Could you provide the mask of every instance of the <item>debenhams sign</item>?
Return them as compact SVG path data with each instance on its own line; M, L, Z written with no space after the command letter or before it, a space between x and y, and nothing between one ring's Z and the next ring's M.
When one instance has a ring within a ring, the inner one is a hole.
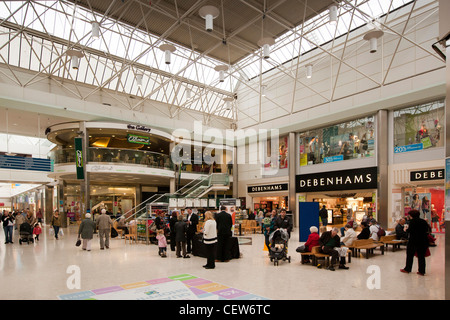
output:
M300 175L296 175L296 193L322 191L345 190L368 189L377 189L377 167L369 167L371 168L366 168L347 170Z
M281 184L262 185L252 186L248 186L248 193L268 192L287 191L288 189L288 184L286 183L279 183Z

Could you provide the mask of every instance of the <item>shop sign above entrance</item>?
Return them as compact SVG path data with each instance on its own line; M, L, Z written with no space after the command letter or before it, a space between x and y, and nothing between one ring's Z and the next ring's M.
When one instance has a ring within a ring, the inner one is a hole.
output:
M365 168L346 170L299 175L296 176L296 193L322 191L345 190L372 189L377 189L377 167L368 167L370 168Z
M287 191L288 189L288 184L286 183L279 183L281 184L262 185L252 186L248 186L248 193L268 192L274 192L283 191Z
M136 135L130 134L128 134L127 138L128 142L132 143L148 145L150 144L150 138L148 137Z
M135 130L142 131L150 133L151 129L151 128L146 127L142 125L135 125L129 124L128 123L127 128L131 130Z
M435 180L444 179L445 176L444 169L435 169L433 170L412 171L410 173L410 181L422 181Z

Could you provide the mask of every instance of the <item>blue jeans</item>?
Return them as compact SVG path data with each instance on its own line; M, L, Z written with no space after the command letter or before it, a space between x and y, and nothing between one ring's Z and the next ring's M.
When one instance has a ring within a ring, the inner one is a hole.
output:
M6 226L5 228L4 226L5 238L5 243L12 243L13 227L14 226Z
M55 235L55 238L58 239L58 235L60 227L58 226L53 226Z

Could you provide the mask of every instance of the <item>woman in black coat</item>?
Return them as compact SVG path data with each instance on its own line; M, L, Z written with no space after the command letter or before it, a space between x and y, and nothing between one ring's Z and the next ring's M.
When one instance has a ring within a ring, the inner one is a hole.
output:
M178 212L177 211L173 211L170 219L169 220L170 238L170 243L171 251L175 251L176 250L175 225L177 221Z
M425 254L429 246L428 238L428 234L429 228L428 223L424 220L420 218L420 212L416 210L410 210L409 214L411 218L409 225L406 231L409 235L407 249L406 266L399 271L406 273L410 273L412 269L413 262L415 254L417 253L418 261L419 268L417 274L421 275L425 275Z

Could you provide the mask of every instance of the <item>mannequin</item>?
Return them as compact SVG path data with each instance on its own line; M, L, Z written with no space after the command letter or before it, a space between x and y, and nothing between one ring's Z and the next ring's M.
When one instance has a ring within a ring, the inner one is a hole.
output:
M440 232L440 226L439 217L435 209L434 204L431 204L431 224L432 232Z

